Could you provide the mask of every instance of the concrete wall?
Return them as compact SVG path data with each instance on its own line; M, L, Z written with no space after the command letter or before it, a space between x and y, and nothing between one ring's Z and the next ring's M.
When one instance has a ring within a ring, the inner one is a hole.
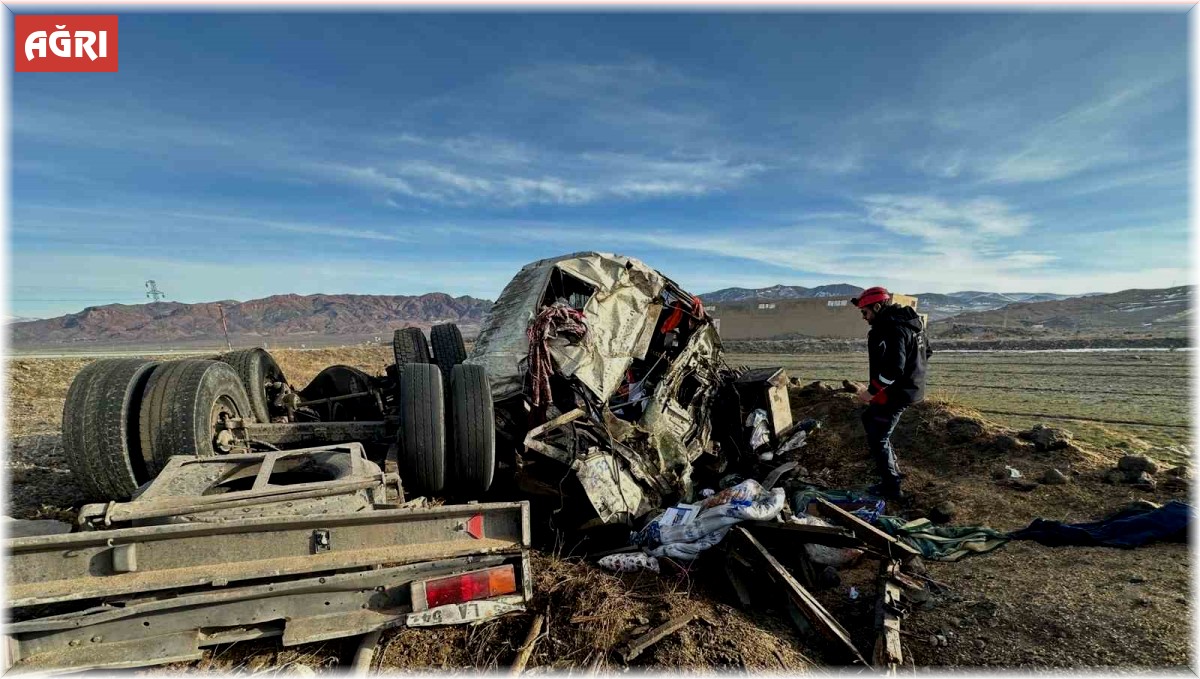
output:
M819 298L718 303L708 308L709 313L719 321L719 335L725 340L764 339L794 335L822 338L865 338L869 327L862 318L859 310L849 303L849 297ZM896 294L893 299L898 303L916 307L917 298Z

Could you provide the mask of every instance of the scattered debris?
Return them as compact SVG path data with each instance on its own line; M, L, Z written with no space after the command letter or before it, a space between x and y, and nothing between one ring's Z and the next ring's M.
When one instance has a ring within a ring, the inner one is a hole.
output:
M822 516L841 526L849 529L857 537L877 552L888 556L898 558L905 562L920 555L918 551L899 541L851 513L844 510L823 498L817 498L816 503Z
M901 588L894 578L900 571L901 565L899 561L886 560L881 562L878 589L879 594L876 607L876 627L878 635L874 651L874 663L877 669L883 670L894 675L903 663L903 658L900 637L900 623L905 614L905 610L900 605Z
M524 670L540 636L545 619L545 614L538 613L534 618L523 643L519 648L518 654L510 670L510 676L519 676Z
M768 475L762 484L764 488L771 489L775 488L777 483L782 476L798 467L798 462L792 461L779 466ZM799 432L802 434L805 432Z
M363 679L369 675L371 664L376 653L381 636L380 629L364 634L358 645L352 662L351 675L357 678Z
M848 632L828 612L779 562L769 551L743 527L737 526L733 532L748 549L753 558L765 566L767 576L779 586L808 622L823 636L840 645L850 657L864 665L869 665L851 640Z
M652 645L681 629L697 618L696 614L687 614L672 619L648 632L630 643L628 647L622 654L623 660L628 663L634 659Z
M597 562L599 566L608 570L618 572L635 572L639 570L646 570L656 573L660 573L660 565L657 558L638 551L631 553L613 554L602 557Z

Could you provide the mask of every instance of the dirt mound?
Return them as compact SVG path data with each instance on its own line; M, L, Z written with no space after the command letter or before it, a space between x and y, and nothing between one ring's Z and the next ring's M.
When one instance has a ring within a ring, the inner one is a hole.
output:
M626 666L620 655L621 646L655 626L679 615L694 614L700 618L647 649L629 664L634 667L653 670L748 669L763 671L806 672L814 666L792 626L775 616L751 615L713 599L696 573L667 567L662 575L650 573L612 574L584 561L535 554L533 563L535 597L529 614L504 618L474 627L427 629L402 628L386 634L379 666L385 669L494 670L511 665L536 613L546 614L545 625L527 667L560 670L593 666L600 670Z
M954 523L984 525L1003 530L1021 528L1035 517L1076 520L1098 517L1134 499L1142 498L1162 502L1177 496L1168 492L1146 493L1124 486L1115 489L1102 483L1103 473L1114 465L1122 452L1091 450L1072 441L1050 450L1041 450L1033 443L1020 439L1020 431L997 425L972 409L945 402L929 400L911 407L902 417L893 438L902 472L907 475L904 487L913 497L907 502L886 511L911 517L926 516L934 506L947 501L957 507ZM860 417L865 407L854 394L842 393L831 386L816 384L789 389L793 419L817 418L823 426L809 435L806 446L793 455L803 468L796 474L797 480L830 489L863 489L877 480L874 461L869 458ZM1003 472L1007 466L1021 471L1025 491L992 477L995 472ZM1042 485L1035 482L1051 469L1059 470L1068 478L1068 483ZM771 466L787 460L775 459Z

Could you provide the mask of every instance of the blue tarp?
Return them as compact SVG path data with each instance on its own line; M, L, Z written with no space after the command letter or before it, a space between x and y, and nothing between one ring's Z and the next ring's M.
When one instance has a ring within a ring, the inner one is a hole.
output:
M1191 520L1192 508L1183 502L1173 500L1156 509L1129 508L1102 520L1088 523L1069 524L1037 518L1028 527L1011 533L1008 537L1018 540L1033 540L1048 546L1078 545L1083 546L1107 546L1125 548L1133 548L1158 541L1186 541L1188 526Z

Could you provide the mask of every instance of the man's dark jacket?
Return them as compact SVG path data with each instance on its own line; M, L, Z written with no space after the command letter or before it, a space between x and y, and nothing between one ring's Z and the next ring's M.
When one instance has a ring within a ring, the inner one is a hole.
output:
M871 403L898 408L916 403L924 399L926 362L931 353L921 320L915 310L908 306L890 305L882 308L873 321L868 336L870 383L868 390L873 397Z

